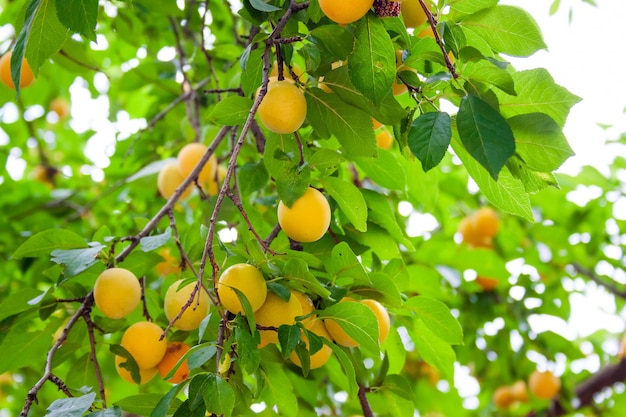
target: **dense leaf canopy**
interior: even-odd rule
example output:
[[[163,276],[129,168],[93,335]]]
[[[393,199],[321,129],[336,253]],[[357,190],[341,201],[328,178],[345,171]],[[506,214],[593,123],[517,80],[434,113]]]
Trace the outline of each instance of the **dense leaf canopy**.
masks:
[[[498,4],[498,0],[404,0],[399,17],[400,4],[376,0],[367,13],[341,26],[327,17],[326,1],[267,0],[221,1],[96,1],[29,0],[0,2],[1,53],[12,51],[10,73],[18,90],[0,84],[0,330],[0,416],[249,416],[540,416],[583,415],[624,416],[626,363],[618,353],[623,325],[614,325],[626,299],[623,253],[625,226],[623,186],[626,159],[617,157],[607,173],[585,166],[576,177],[556,172],[574,154],[562,130],[571,108],[580,100],[542,68],[517,71],[507,57],[527,57],[547,47],[534,17],[520,8]],[[145,320],[158,325],[168,342],[185,342],[185,373],[178,385],[167,381],[174,372],[143,368],[126,329]],[[141,284],[141,299],[128,316],[112,317],[94,302],[94,285],[103,271],[115,267],[131,271]],[[320,239],[294,239],[277,210],[279,203],[295,211],[310,186],[321,191],[332,220]],[[281,120],[306,107],[304,121],[295,131],[277,133],[257,110],[281,80],[305,98],[298,107],[286,97],[267,113]],[[521,385],[536,369],[552,371],[561,382],[559,394],[541,398],[529,390],[501,402],[503,389]],[[258,276],[280,312],[259,314],[259,292],[245,293]],[[591,298],[600,302],[592,331],[576,327],[574,319],[592,313],[578,310]],[[204,145],[184,174],[179,173],[180,149],[193,141]],[[224,286],[233,291],[217,290],[220,277],[231,265],[253,265]],[[320,216],[317,209],[300,213],[294,225],[306,228]],[[335,322],[356,347],[342,346],[328,323]],[[110,303],[135,297],[117,283]],[[26,64],[36,76],[32,85],[18,87]],[[423,18],[417,26],[405,18],[411,3]],[[300,302],[290,317],[296,292],[305,294],[312,303]],[[195,326],[193,316],[204,304],[211,304]],[[378,141],[385,130],[394,137],[391,145]],[[278,342],[259,345],[271,333]],[[391,328],[385,338],[385,311]],[[379,311],[363,300],[377,300]]]

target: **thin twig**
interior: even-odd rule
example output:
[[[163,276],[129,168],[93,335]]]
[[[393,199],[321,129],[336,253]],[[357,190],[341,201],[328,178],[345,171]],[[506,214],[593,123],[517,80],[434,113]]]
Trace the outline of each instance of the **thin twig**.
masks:
[[[576,262],[572,262],[572,267],[579,273],[590,279],[606,289],[613,294],[623,299],[626,299],[626,291],[620,289],[616,286],[603,280],[598,276],[591,270],[584,267]]]
[[[423,0],[419,0],[421,6],[424,12],[428,19],[429,24],[433,32],[436,41],[438,45],[441,50],[447,67],[450,73],[454,79],[458,79],[458,75],[446,51],[444,43],[439,34],[436,28],[437,22],[434,16]]]
[[[90,314],[90,309],[85,309],[83,313],[83,318],[87,326],[87,328],[90,346],[90,353],[92,364],[93,364],[97,382],[98,382],[99,394],[103,404],[103,408],[107,408],[106,403],[105,387],[99,363],[97,358],[96,341],[94,331],[95,326],[91,319]]]
[[[363,412],[363,416],[366,417],[374,417],[374,415],[371,407],[367,398],[366,393],[368,392],[368,388],[361,384],[359,384],[358,395],[359,401]]]

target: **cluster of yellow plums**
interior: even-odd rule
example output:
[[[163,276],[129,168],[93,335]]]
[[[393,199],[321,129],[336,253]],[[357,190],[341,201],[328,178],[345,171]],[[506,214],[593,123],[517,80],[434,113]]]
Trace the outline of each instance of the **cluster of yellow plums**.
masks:
[[[271,344],[278,344],[277,328],[283,325],[295,325],[298,319],[306,329],[318,336],[346,347],[357,347],[358,343],[353,339],[332,319],[323,320],[314,315],[315,307],[313,301],[305,293],[291,289],[288,300],[268,290],[264,276],[254,265],[239,263],[226,268],[220,275],[217,286],[217,293],[222,307],[234,314],[253,314],[260,333],[259,349]],[[152,321],[139,321],[130,325],[123,333],[120,344],[133,358],[139,370],[138,379],[134,379],[124,356],[116,355],[115,364],[119,376],[132,383],[145,383],[158,374],[172,383],[180,383],[188,377],[189,370],[185,355],[191,348],[186,342],[168,342],[163,329]],[[141,300],[142,290],[138,279],[132,272],[123,268],[115,267],[104,270],[97,279],[93,291],[95,305],[107,318],[118,319],[126,317],[137,308]],[[178,280],[169,286],[164,295],[164,313],[174,328],[185,331],[197,330],[210,311],[210,297],[206,290],[195,281],[188,283]],[[374,299],[357,300],[345,298],[339,302],[357,302],[369,307],[377,318],[381,343],[386,339],[390,328],[390,318],[385,308]],[[322,367],[332,354],[332,349],[326,344],[310,356],[310,369]],[[300,367],[300,360],[294,351],[289,359]],[[242,295],[250,306],[247,312],[242,303]],[[303,331],[302,340],[308,349],[309,345],[307,337]]]
[[[498,387],[494,392],[493,397],[494,406],[501,409],[506,409],[518,402],[529,402],[528,391],[529,389],[531,394],[540,399],[550,399],[557,395],[561,387],[561,383],[560,378],[556,377],[552,372],[535,370],[531,374],[528,380],[528,387],[525,381],[520,380],[511,385]]]
[[[458,230],[462,237],[463,242],[474,248],[482,248],[493,249],[493,238],[497,235],[499,228],[499,219],[497,214],[491,207],[483,207],[468,216],[462,219],[458,226]],[[485,277],[479,274],[475,281],[484,291],[492,291],[498,286],[499,280],[489,277]]]

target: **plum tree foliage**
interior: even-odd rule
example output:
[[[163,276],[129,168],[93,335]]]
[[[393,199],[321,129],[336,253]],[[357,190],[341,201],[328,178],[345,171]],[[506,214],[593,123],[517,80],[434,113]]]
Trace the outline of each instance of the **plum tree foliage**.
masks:
[[[15,89],[0,84],[0,148],[2,152],[0,215],[0,408],[11,416],[316,416],[421,416],[570,415],[576,410],[606,416],[624,416],[626,403],[618,382],[626,381],[626,361],[616,356],[621,335],[599,323],[592,334],[541,325],[569,319],[582,293],[602,294],[606,314],[618,315],[624,308],[623,248],[624,244],[623,185],[626,160],[617,157],[608,173],[586,166],[574,177],[555,172],[574,154],[562,130],[571,108],[580,100],[542,68],[517,71],[507,57],[527,57],[547,47],[533,17],[522,9],[490,0],[411,1],[426,17],[416,28],[406,28],[399,5],[364,1],[364,13],[341,25],[325,15],[324,9],[356,14],[341,2],[313,0],[175,1],[124,0],[98,1],[27,0],[0,3],[0,53],[10,53],[10,75]],[[140,304],[112,317],[95,306],[93,289],[98,276],[111,267],[131,271],[140,286]],[[331,218],[311,207],[289,225],[289,235],[279,227],[277,207],[289,208],[314,189]],[[558,379],[558,395],[533,396],[524,384],[535,371],[550,370]],[[350,348],[335,343],[323,323],[332,322],[355,343]],[[148,350],[141,334],[129,342],[128,330],[140,323],[151,330]],[[289,93],[265,102],[261,118],[257,113],[270,85],[278,85]],[[324,218],[313,239],[298,240],[315,216]],[[19,87],[25,61],[34,75],[33,83]],[[378,146],[374,122],[393,136]],[[181,173],[179,151],[195,142]],[[186,347],[173,357],[165,354],[167,344]],[[281,127],[284,115],[297,121]]]

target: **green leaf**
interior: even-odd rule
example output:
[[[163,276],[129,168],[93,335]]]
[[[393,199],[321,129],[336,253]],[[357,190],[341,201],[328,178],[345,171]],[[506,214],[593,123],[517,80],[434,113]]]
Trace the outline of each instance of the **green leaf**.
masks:
[[[328,346],[330,346],[342,369],[346,377],[348,385],[348,394],[352,397],[356,396],[359,388],[357,382],[356,372],[355,371],[354,366],[348,355],[346,353],[341,347],[334,343],[329,343]]]
[[[421,161],[424,171],[428,171],[438,165],[444,157],[450,143],[452,134],[451,129],[452,120],[448,113],[442,112],[432,112],[422,114],[412,122],[408,135],[408,142],[410,150]]]
[[[474,95],[466,95],[461,101],[457,117],[457,127],[461,141],[471,156],[487,169],[492,178],[497,180],[500,171],[507,161],[515,153],[515,140],[511,129],[504,118],[486,102]]]
[[[256,9],[257,10],[264,12],[271,12],[279,10],[282,10],[278,7],[274,6],[270,4],[267,4],[268,0],[249,0],[252,7]]]
[[[87,417],[122,417],[122,411],[120,407],[114,406],[114,407],[101,410],[95,411],[87,415]]]
[[[171,388],[158,402],[156,406],[150,413],[150,417],[165,417],[169,414],[171,414],[172,409],[176,409],[180,404],[173,405],[173,403],[180,402],[180,400],[176,399],[176,396],[179,392],[185,385],[183,384],[178,384]]]
[[[76,0],[72,1],[62,0],[56,0],[57,14],[61,23],[71,30],[84,36],[95,43],[96,35],[95,30],[97,22],[98,12],[98,0]]]
[[[302,196],[309,186],[310,182],[310,167],[306,164],[301,165],[300,156],[300,150],[297,142],[293,135],[284,135],[271,133],[267,135],[264,153],[264,163],[267,170],[270,175],[276,182],[278,194],[279,198],[288,206],[292,206],[295,201]]]
[[[472,14],[483,9],[490,8],[498,4],[498,0],[463,0],[459,1],[456,1],[450,4],[451,10],[464,14]]]
[[[335,304],[321,311],[318,316],[326,320],[330,319],[336,322],[362,349],[375,357],[380,356],[380,350],[378,342],[378,322],[374,314],[370,308],[356,301],[343,301]]]
[[[57,0],[31,0],[27,9],[23,27],[18,35],[15,48],[18,49],[18,45],[25,46],[25,55],[34,74],[37,75],[40,67],[51,57],[59,51],[64,43],[69,32],[67,28],[59,21],[56,5]]]
[[[329,52],[330,56],[329,61],[334,61],[345,60],[353,49],[354,45],[354,39],[350,32],[345,28],[335,24],[319,26],[310,31],[308,37],[310,40],[322,49]]]
[[[209,374],[203,385],[204,392],[203,396],[207,412],[217,415],[223,415],[227,417],[231,415],[235,402],[236,398],[234,390],[226,380],[214,374]]]
[[[450,344],[463,344],[463,330],[459,322],[452,314],[447,306],[440,301],[430,297],[424,296],[416,296],[407,300],[404,305],[408,308],[416,312],[418,316],[424,323],[437,337]]]
[[[424,359],[428,363],[436,367],[447,380],[452,381],[454,376],[454,363],[456,359],[455,353],[450,345],[435,335],[425,323],[421,320],[416,320],[414,324],[413,341],[419,353]]]
[[[481,60],[474,63],[467,63],[463,71],[463,77],[473,82],[477,81],[487,85],[491,85],[496,87],[508,95],[517,95],[516,90],[512,75],[504,69],[497,66],[492,62],[485,60]]]
[[[301,259],[290,257],[282,268],[282,276],[288,279],[290,283],[296,284],[299,288],[304,289],[304,292],[315,294],[323,298],[328,298],[330,295],[330,291],[320,283],[314,275],[310,271],[307,263]]]
[[[375,157],[377,153],[376,141],[370,116],[365,112],[344,102],[334,94],[328,94],[317,88],[310,88],[306,90],[307,108],[307,118],[313,127],[320,135],[325,136],[329,133],[335,136],[341,144],[347,157]]]
[[[330,265],[328,265],[328,269],[331,274],[337,277],[346,277],[353,278],[355,282],[367,285],[371,283],[366,271],[350,247],[347,242],[341,242],[332,249],[332,260]]]
[[[514,155],[507,163],[507,168],[515,178],[519,179],[523,184],[527,193],[534,193],[550,186],[559,188],[558,182],[555,176],[550,172],[546,172],[536,171],[529,167],[518,155]]]
[[[238,326],[234,328],[235,340],[237,344],[237,354],[241,366],[246,372],[253,373],[258,369],[260,362],[260,356],[257,342],[254,337],[245,326]]]
[[[107,246],[105,246],[96,242],[91,242],[89,248],[81,249],[72,249],[68,250],[56,249],[51,254],[51,260],[57,264],[61,264],[65,266],[64,274],[66,278],[72,277],[79,274],[99,262],[98,257],[99,252]]]
[[[508,122],[515,136],[516,146],[517,152],[530,169],[538,171],[550,172],[558,168],[570,157],[575,155],[559,125],[546,114],[538,113],[532,113],[511,117]]]
[[[518,7],[503,5],[499,5],[494,7],[482,10],[462,20],[462,25],[474,31],[487,41],[495,51],[514,56],[528,56],[541,49],[546,48],[539,26],[529,13]]]
[[[12,369],[18,369],[25,366],[33,365],[34,360],[43,365],[45,359],[46,353],[51,346],[52,340],[52,336],[59,326],[58,322],[53,321],[48,323],[45,329],[32,332],[28,332],[21,326],[13,326],[9,331],[0,344],[0,349],[3,353],[0,357],[0,374]]]
[[[252,100],[246,97],[242,97],[237,95],[233,95],[224,98],[215,105],[206,117],[206,121],[216,124],[226,126],[231,126],[243,124],[249,116],[251,108],[253,104]]]
[[[512,74],[517,96],[509,95],[495,90],[500,106],[500,112],[506,119],[517,115],[533,113],[544,113],[556,122],[559,126],[563,127],[572,106],[581,100],[580,98],[557,84],[547,70],[541,68],[517,72]]]
[[[361,189],[361,191],[367,203],[369,221],[375,223],[384,229],[399,243],[405,246],[409,251],[413,251],[414,247],[412,243],[407,237],[405,232],[400,226],[395,216],[395,213],[386,196],[371,190]]]
[[[348,60],[349,75],[353,85],[366,97],[376,105],[380,103],[388,95],[396,76],[396,66],[395,49],[382,21],[377,15],[368,14],[355,23],[355,43],[353,51]]]
[[[46,294],[38,290],[31,288],[23,288],[13,292],[0,302],[0,321],[1,321],[10,316],[20,313],[33,307],[30,301]]]
[[[82,417],[85,412],[91,407],[96,397],[96,393],[89,393],[79,397],[64,398],[54,401],[47,409],[45,415],[49,417]]]
[[[149,252],[159,248],[166,244],[170,240],[172,232],[170,227],[168,226],[163,233],[155,235],[150,236],[146,236],[140,239],[140,244],[141,250],[145,252]]]
[[[512,176],[507,170],[502,170],[496,182],[487,171],[475,160],[470,156],[462,145],[456,140],[452,140],[452,146],[455,152],[460,159],[470,175],[474,180],[487,199],[495,206],[505,212],[517,215],[530,221],[534,218],[531,208],[529,196],[525,190],[523,184]]]
[[[156,405],[158,405],[164,394],[156,393],[150,393],[146,394],[141,394],[128,396],[114,403],[126,412],[142,416],[150,416]],[[175,398],[173,398],[170,409],[180,407],[181,401]]]
[[[338,204],[342,211],[358,231],[367,231],[367,214],[368,212],[366,203],[358,188],[353,183],[334,177],[327,177],[320,180],[325,190]]]
[[[48,229],[33,235],[20,245],[12,255],[12,259],[21,259],[27,257],[35,257],[46,256],[56,249],[69,249],[86,247],[87,245],[85,238],[71,231],[63,229]]]
[[[278,329],[278,338],[280,343],[281,349],[281,353],[284,359],[288,358],[294,350],[299,342],[301,337],[301,330],[299,326],[295,325],[281,325]]]
[[[276,406],[277,406],[280,416],[295,417],[299,415],[298,399],[293,390],[293,385],[288,377],[286,373],[286,368],[280,363],[272,362],[264,358],[263,365],[265,388]]]
[[[407,186],[407,175],[402,165],[398,162],[397,157],[394,153],[386,151],[378,151],[378,158],[358,158],[356,161],[357,164],[374,183],[391,190],[399,190],[404,191]]]

